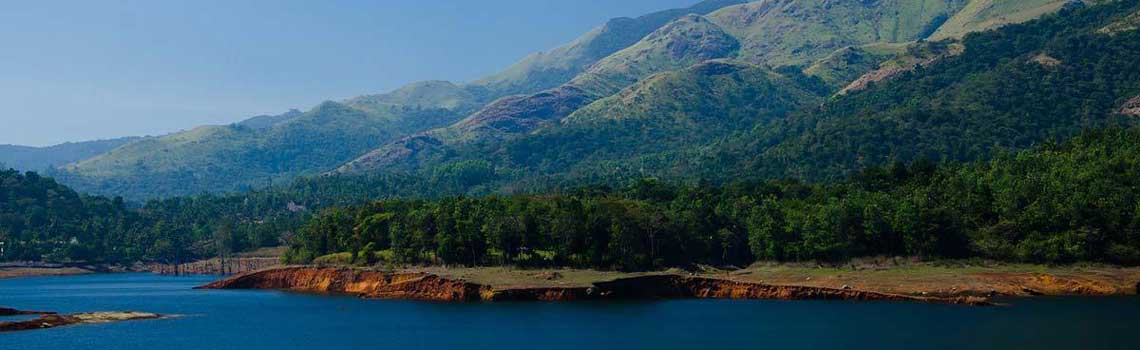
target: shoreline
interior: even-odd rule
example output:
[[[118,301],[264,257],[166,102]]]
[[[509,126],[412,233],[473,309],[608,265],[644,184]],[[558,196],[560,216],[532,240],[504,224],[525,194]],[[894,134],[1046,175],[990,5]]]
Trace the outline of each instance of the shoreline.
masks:
[[[28,267],[26,268],[0,268],[0,280],[6,279],[40,277],[69,276],[91,274],[98,273],[97,271],[80,268],[44,268]]]
[[[804,300],[808,299],[873,300],[922,302],[978,305],[992,305],[992,298],[1046,296],[1105,296],[1136,295],[1140,290],[1140,268],[1079,267],[1057,268],[1028,265],[1011,265],[995,267],[960,267],[916,266],[887,269],[848,270],[840,268],[815,268],[778,265],[753,267],[731,271],[707,271],[695,273],[674,270],[644,273],[628,273],[585,270],[519,270],[507,268],[444,268],[440,267],[385,270],[331,266],[291,266],[268,269],[230,277],[197,288],[206,289],[268,289],[355,295],[363,298],[424,300],[454,302],[505,301],[557,301],[634,298],[699,298]]]
[[[732,279],[767,283],[830,287],[849,286],[853,288],[912,295],[951,297],[957,296],[1012,297],[1050,296],[1092,296],[1135,295],[1140,294],[1140,268],[1086,265],[1055,267],[1039,265],[1011,264],[991,264],[971,265],[952,262],[948,263],[932,263],[904,264],[900,266],[886,266],[880,263],[863,266],[831,268],[779,265],[761,265],[733,271],[717,271],[708,274],[726,276]]]
[[[37,262],[11,262],[9,263],[0,264],[0,280],[16,278],[67,276],[108,273],[135,272],[145,272],[149,271],[143,264],[137,263],[129,265],[107,264],[61,264]]]
[[[424,294],[423,287],[410,285],[395,288],[383,293],[361,291],[367,288],[377,288],[380,282],[391,284],[406,280],[438,279],[439,286],[463,286],[461,295],[483,295],[480,300],[530,299],[551,301],[598,298],[585,292],[615,282],[660,279],[664,276],[674,280],[653,282],[640,287],[651,290],[666,284],[674,289],[665,294],[698,295],[709,291],[677,292],[677,285],[696,284],[715,284],[710,290],[735,289],[737,294],[748,294],[764,288],[796,290],[767,298],[793,299],[808,290],[839,297],[835,291],[854,291],[901,297],[942,299],[1049,296],[1100,296],[1140,294],[1140,267],[1133,268],[1087,265],[1062,267],[1010,264],[969,265],[959,262],[905,263],[893,266],[878,263],[835,267],[788,264],[758,264],[748,268],[724,270],[707,267],[695,272],[673,269],[665,271],[632,273],[573,269],[521,269],[505,267],[450,268],[444,267],[422,267],[384,270],[338,266],[274,266],[265,258],[265,264],[231,264],[240,267],[239,274],[218,274],[216,260],[194,262],[195,269],[182,269],[183,274],[215,274],[229,276],[205,287],[236,288],[242,286],[231,281],[243,278],[248,289],[277,289],[354,294],[364,297],[422,299],[462,299],[467,297],[441,297]],[[122,272],[146,272],[169,275],[169,266],[152,265],[116,266],[49,266],[45,264],[10,265],[0,267],[0,279]],[[279,270],[306,271],[300,275],[339,270],[338,275],[315,281],[317,277],[275,276],[276,282],[251,282],[251,276]],[[336,287],[344,281],[368,285]],[[214,285],[231,280],[229,285]]]
[[[408,271],[385,271],[340,267],[289,266],[264,270],[235,276],[195,288],[198,289],[268,289],[304,292],[346,294],[371,299],[398,299],[445,302],[539,301],[552,302],[587,300],[658,299],[748,299],[887,301],[955,304],[982,306],[995,305],[985,298],[965,296],[951,297],[915,296],[845,288],[841,289],[806,286],[777,285],[670,273],[652,273],[591,282],[587,285],[557,286],[498,286],[457,279],[426,272]]]

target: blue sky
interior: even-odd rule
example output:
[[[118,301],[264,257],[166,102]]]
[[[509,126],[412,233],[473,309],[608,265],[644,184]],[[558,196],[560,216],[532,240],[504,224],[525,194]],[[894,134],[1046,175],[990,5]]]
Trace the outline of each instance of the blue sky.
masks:
[[[6,2],[0,12],[0,144],[48,145],[64,142],[137,135],[156,135],[204,124],[226,124],[259,114],[276,114],[291,108],[306,109],[320,102],[386,91],[410,82],[431,79],[467,81],[498,71],[529,53],[556,47],[613,17],[635,16],[663,9],[688,6],[698,0],[448,0],[304,1],[300,0],[194,1],[59,1]]]

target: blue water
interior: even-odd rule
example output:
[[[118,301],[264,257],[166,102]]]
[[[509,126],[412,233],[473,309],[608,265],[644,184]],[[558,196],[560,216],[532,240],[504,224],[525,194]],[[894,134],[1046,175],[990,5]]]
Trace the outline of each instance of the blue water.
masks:
[[[981,308],[964,306],[890,303],[687,300],[621,302],[459,304],[365,300],[350,297],[312,295],[267,291],[198,291],[189,288],[210,281],[211,277],[172,277],[143,274],[113,274],[0,280],[0,306],[61,312],[114,311],[141,311],[182,315],[172,319],[75,326],[24,332],[0,333],[0,349],[456,349],[752,349],[789,347],[800,349],[1135,349],[1140,338],[1140,297],[1086,298],[1040,298],[1011,300],[1008,307]]]

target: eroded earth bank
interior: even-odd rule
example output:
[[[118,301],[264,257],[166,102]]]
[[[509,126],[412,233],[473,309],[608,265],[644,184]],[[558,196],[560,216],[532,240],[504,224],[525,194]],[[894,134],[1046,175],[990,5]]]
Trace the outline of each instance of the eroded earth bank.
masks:
[[[446,277],[431,272],[417,271],[394,272],[340,267],[315,267],[295,266],[270,269],[236,276],[199,287],[205,289],[275,289],[305,292],[350,294],[368,298],[461,302],[482,301],[569,301],[576,300],[682,298],[813,300],[905,301],[978,305],[991,305],[986,298],[970,296],[948,297],[914,296],[852,289],[770,284],[669,273],[647,274],[568,286],[499,286]]]

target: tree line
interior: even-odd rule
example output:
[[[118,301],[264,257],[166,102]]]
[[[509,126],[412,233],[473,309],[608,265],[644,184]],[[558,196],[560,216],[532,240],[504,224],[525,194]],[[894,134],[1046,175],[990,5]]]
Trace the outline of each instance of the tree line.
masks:
[[[721,187],[697,184],[681,185],[646,179],[624,188],[590,187],[547,194],[474,197],[450,197],[434,200],[394,199],[326,210],[301,227],[287,255],[288,261],[304,263],[326,254],[348,252],[353,262],[371,263],[379,260],[397,264],[560,266],[609,269],[640,270],[700,264],[745,266],[759,260],[837,262],[861,256],[915,256],[931,258],[979,257],[1038,263],[1066,263],[1092,261],[1126,264],[1140,264],[1140,177],[1140,128],[1095,130],[1063,144],[1050,142],[1032,151],[998,154],[993,160],[962,164],[920,161],[868,168],[845,182],[814,184],[790,180],[744,181]]]
[[[288,262],[306,263],[324,255],[346,252],[355,263],[551,266],[638,270],[699,264],[744,266],[757,261],[841,261],[862,256],[892,255],[937,258],[977,257],[1040,263],[1091,261],[1140,265],[1140,190],[1140,128],[1091,131],[1066,143],[1047,143],[1031,151],[1000,153],[991,160],[961,164],[924,161],[869,168],[843,182],[807,183],[794,180],[741,181],[721,186],[644,179],[624,187],[593,186],[514,195],[453,196],[446,187],[472,185],[445,172],[433,177],[380,176],[306,179],[286,187],[237,194],[182,197],[134,205],[117,198],[83,195],[33,172],[0,171],[0,259],[87,262],[182,261],[283,244],[289,245]],[[415,195],[418,190],[432,185],[441,189],[437,194]]]
[[[402,197],[432,198],[474,191],[491,191],[482,187],[482,172],[468,169],[483,169],[479,166],[467,167],[440,167],[431,177],[390,174],[366,176],[322,177],[301,178],[287,185],[222,194],[204,194],[152,200],[142,203],[128,201],[122,198],[82,194],[48,176],[9,169],[0,172],[0,261],[42,261],[70,263],[115,263],[150,262],[173,263],[212,257],[229,252],[240,252],[287,244],[295,231],[323,208],[356,205],[379,199]]]

